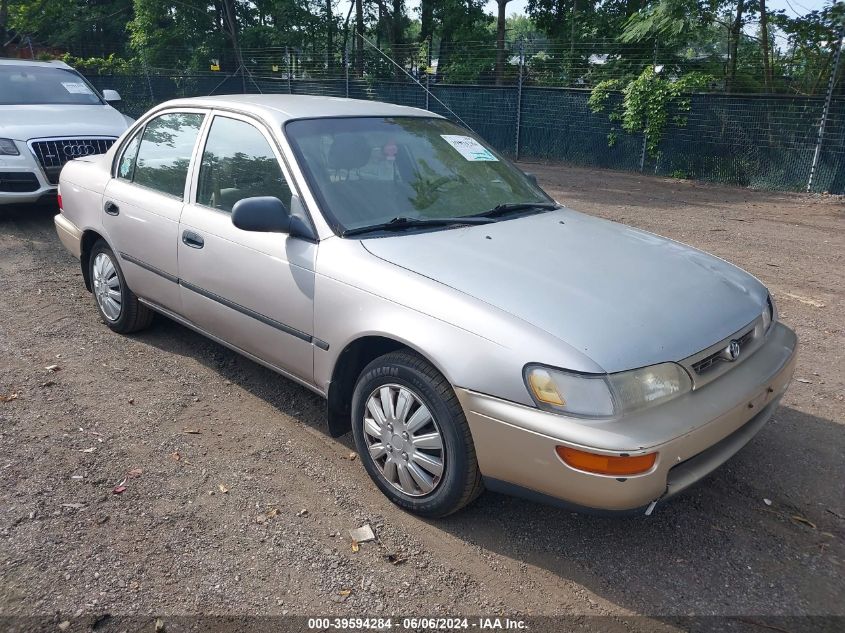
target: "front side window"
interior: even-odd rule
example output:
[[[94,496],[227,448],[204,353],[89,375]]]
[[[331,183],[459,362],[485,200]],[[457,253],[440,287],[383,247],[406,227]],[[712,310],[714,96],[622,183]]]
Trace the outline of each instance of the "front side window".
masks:
[[[13,65],[0,65],[0,105],[31,105],[50,104],[73,105],[105,105],[91,86],[82,76],[70,69],[46,66]]]
[[[212,123],[201,161],[196,203],[230,213],[236,202],[245,198],[261,196],[277,196],[289,209],[291,200],[291,190],[282,173],[279,163],[266,138],[257,128],[246,122],[217,115]]]
[[[295,120],[286,124],[285,131],[329,221],[338,233],[388,222],[396,218],[427,220],[464,217],[485,213],[500,205],[521,204],[549,205],[550,199],[521,172],[466,130],[444,119],[417,117],[350,117]]]
[[[133,182],[177,197],[182,198],[184,191],[189,164],[204,115],[197,113],[167,113],[150,120],[145,127],[138,150]]]
[[[138,148],[140,143],[141,134],[140,130],[126,146],[124,150],[118,165],[117,177],[126,180],[132,180]]]

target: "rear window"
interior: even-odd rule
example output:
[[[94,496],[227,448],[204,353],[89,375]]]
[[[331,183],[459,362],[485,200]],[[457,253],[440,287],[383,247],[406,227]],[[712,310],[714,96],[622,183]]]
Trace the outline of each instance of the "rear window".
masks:
[[[74,71],[67,69],[38,66],[14,65],[0,65],[0,105],[26,105],[49,104],[80,105],[99,105],[104,103],[83,77]]]

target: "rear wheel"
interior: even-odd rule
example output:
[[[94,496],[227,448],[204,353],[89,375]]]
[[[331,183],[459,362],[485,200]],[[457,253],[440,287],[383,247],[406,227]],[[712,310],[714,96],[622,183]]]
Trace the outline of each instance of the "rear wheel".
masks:
[[[108,327],[119,333],[126,334],[149,327],[154,314],[151,310],[139,302],[137,297],[128,287],[115,255],[104,240],[99,240],[92,248],[89,259],[89,271],[94,299],[101,318]]]
[[[356,385],[353,397],[353,433],[361,460],[373,481],[392,502],[414,513],[430,517],[441,517],[459,510],[478,496],[483,489],[472,440],[463,411],[449,382],[423,358],[409,351],[391,352],[375,360],[364,369]]]

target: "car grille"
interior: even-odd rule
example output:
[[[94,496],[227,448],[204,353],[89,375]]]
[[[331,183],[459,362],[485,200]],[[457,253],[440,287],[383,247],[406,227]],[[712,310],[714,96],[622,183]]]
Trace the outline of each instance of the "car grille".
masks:
[[[698,374],[702,374],[711,369],[720,362],[731,362],[723,356],[723,350],[720,350],[700,360],[692,365],[693,370]],[[754,338],[754,330],[753,328],[736,340],[740,347],[740,351]]]
[[[5,192],[30,192],[38,190],[39,183],[35,174],[30,172],[0,172],[0,191]]]
[[[57,139],[32,141],[30,145],[48,180],[52,184],[58,184],[60,172],[65,163],[75,158],[105,153],[117,139],[105,138],[70,138],[68,139]]]

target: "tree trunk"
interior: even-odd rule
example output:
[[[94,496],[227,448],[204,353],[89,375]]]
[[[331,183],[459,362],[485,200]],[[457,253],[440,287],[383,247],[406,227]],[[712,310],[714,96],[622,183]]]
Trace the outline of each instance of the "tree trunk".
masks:
[[[727,91],[732,92],[734,88],[737,65],[738,45],[742,30],[744,6],[744,0],[738,0],[735,19],[730,30],[729,43],[729,52],[727,84]]]
[[[390,31],[391,35],[391,45],[394,61],[402,68],[404,68],[405,54],[401,47],[402,43],[403,24],[402,23],[402,8],[403,0],[393,0]],[[395,68],[397,78],[401,78],[403,74],[400,68]]]
[[[576,52],[576,39],[577,29],[578,7],[578,0],[573,0],[570,29],[570,51],[568,65],[569,67],[567,79],[570,85],[574,85],[575,56]]]
[[[363,40],[364,31],[363,0],[355,0],[356,24],[355,28],[356,32],[355,43],[355,72],[358,77],[363,77],[363,56],[365,44]]]
[[[769,55],[769,42],[768,23],[766,7],[766,0],[760,0],[760,14],[761,52],[763,59],[763,72],[764,86],[767,92],[771,91],[772,76]]]
[[[420,34],[418,40],[420,42],[426,42],[433,33],[434,0],[421,0],[420,4],[421,26]]]
[[[496,85],[502,85],[504,78],[505,50],[506,20],[506,5],[511,0],[497,0],[498,7],[497,28],[496,53],[495,74],[495,81]]]
[[[245,70],[238,40],[238,30],[233,0],[222,0],[223,16],[226,27],[225,30],[228,33],[232,43],[233,49],[238,67],[237,70],[242,73],[242,79],[243,91],[246,92],[245,83]]]
[[[327,27],[326,36],[326,61],[327,71],[331,71],[333,67],[334,63],[333,38],[334,32],[334,19],[332,9],[332,0],[326,0],[326,23]]]
[[[5,54],[5,45],[8,38],[7,34],[8,32],[8,0],[0,0],[0,55]]]
[[[380,50],[381,48],[381,41],[383,20],[383,16],[384,10],[382,2],[377,2],[378,13],[377,14],[377,27],[375,32],[376,34],[376,48]]]

